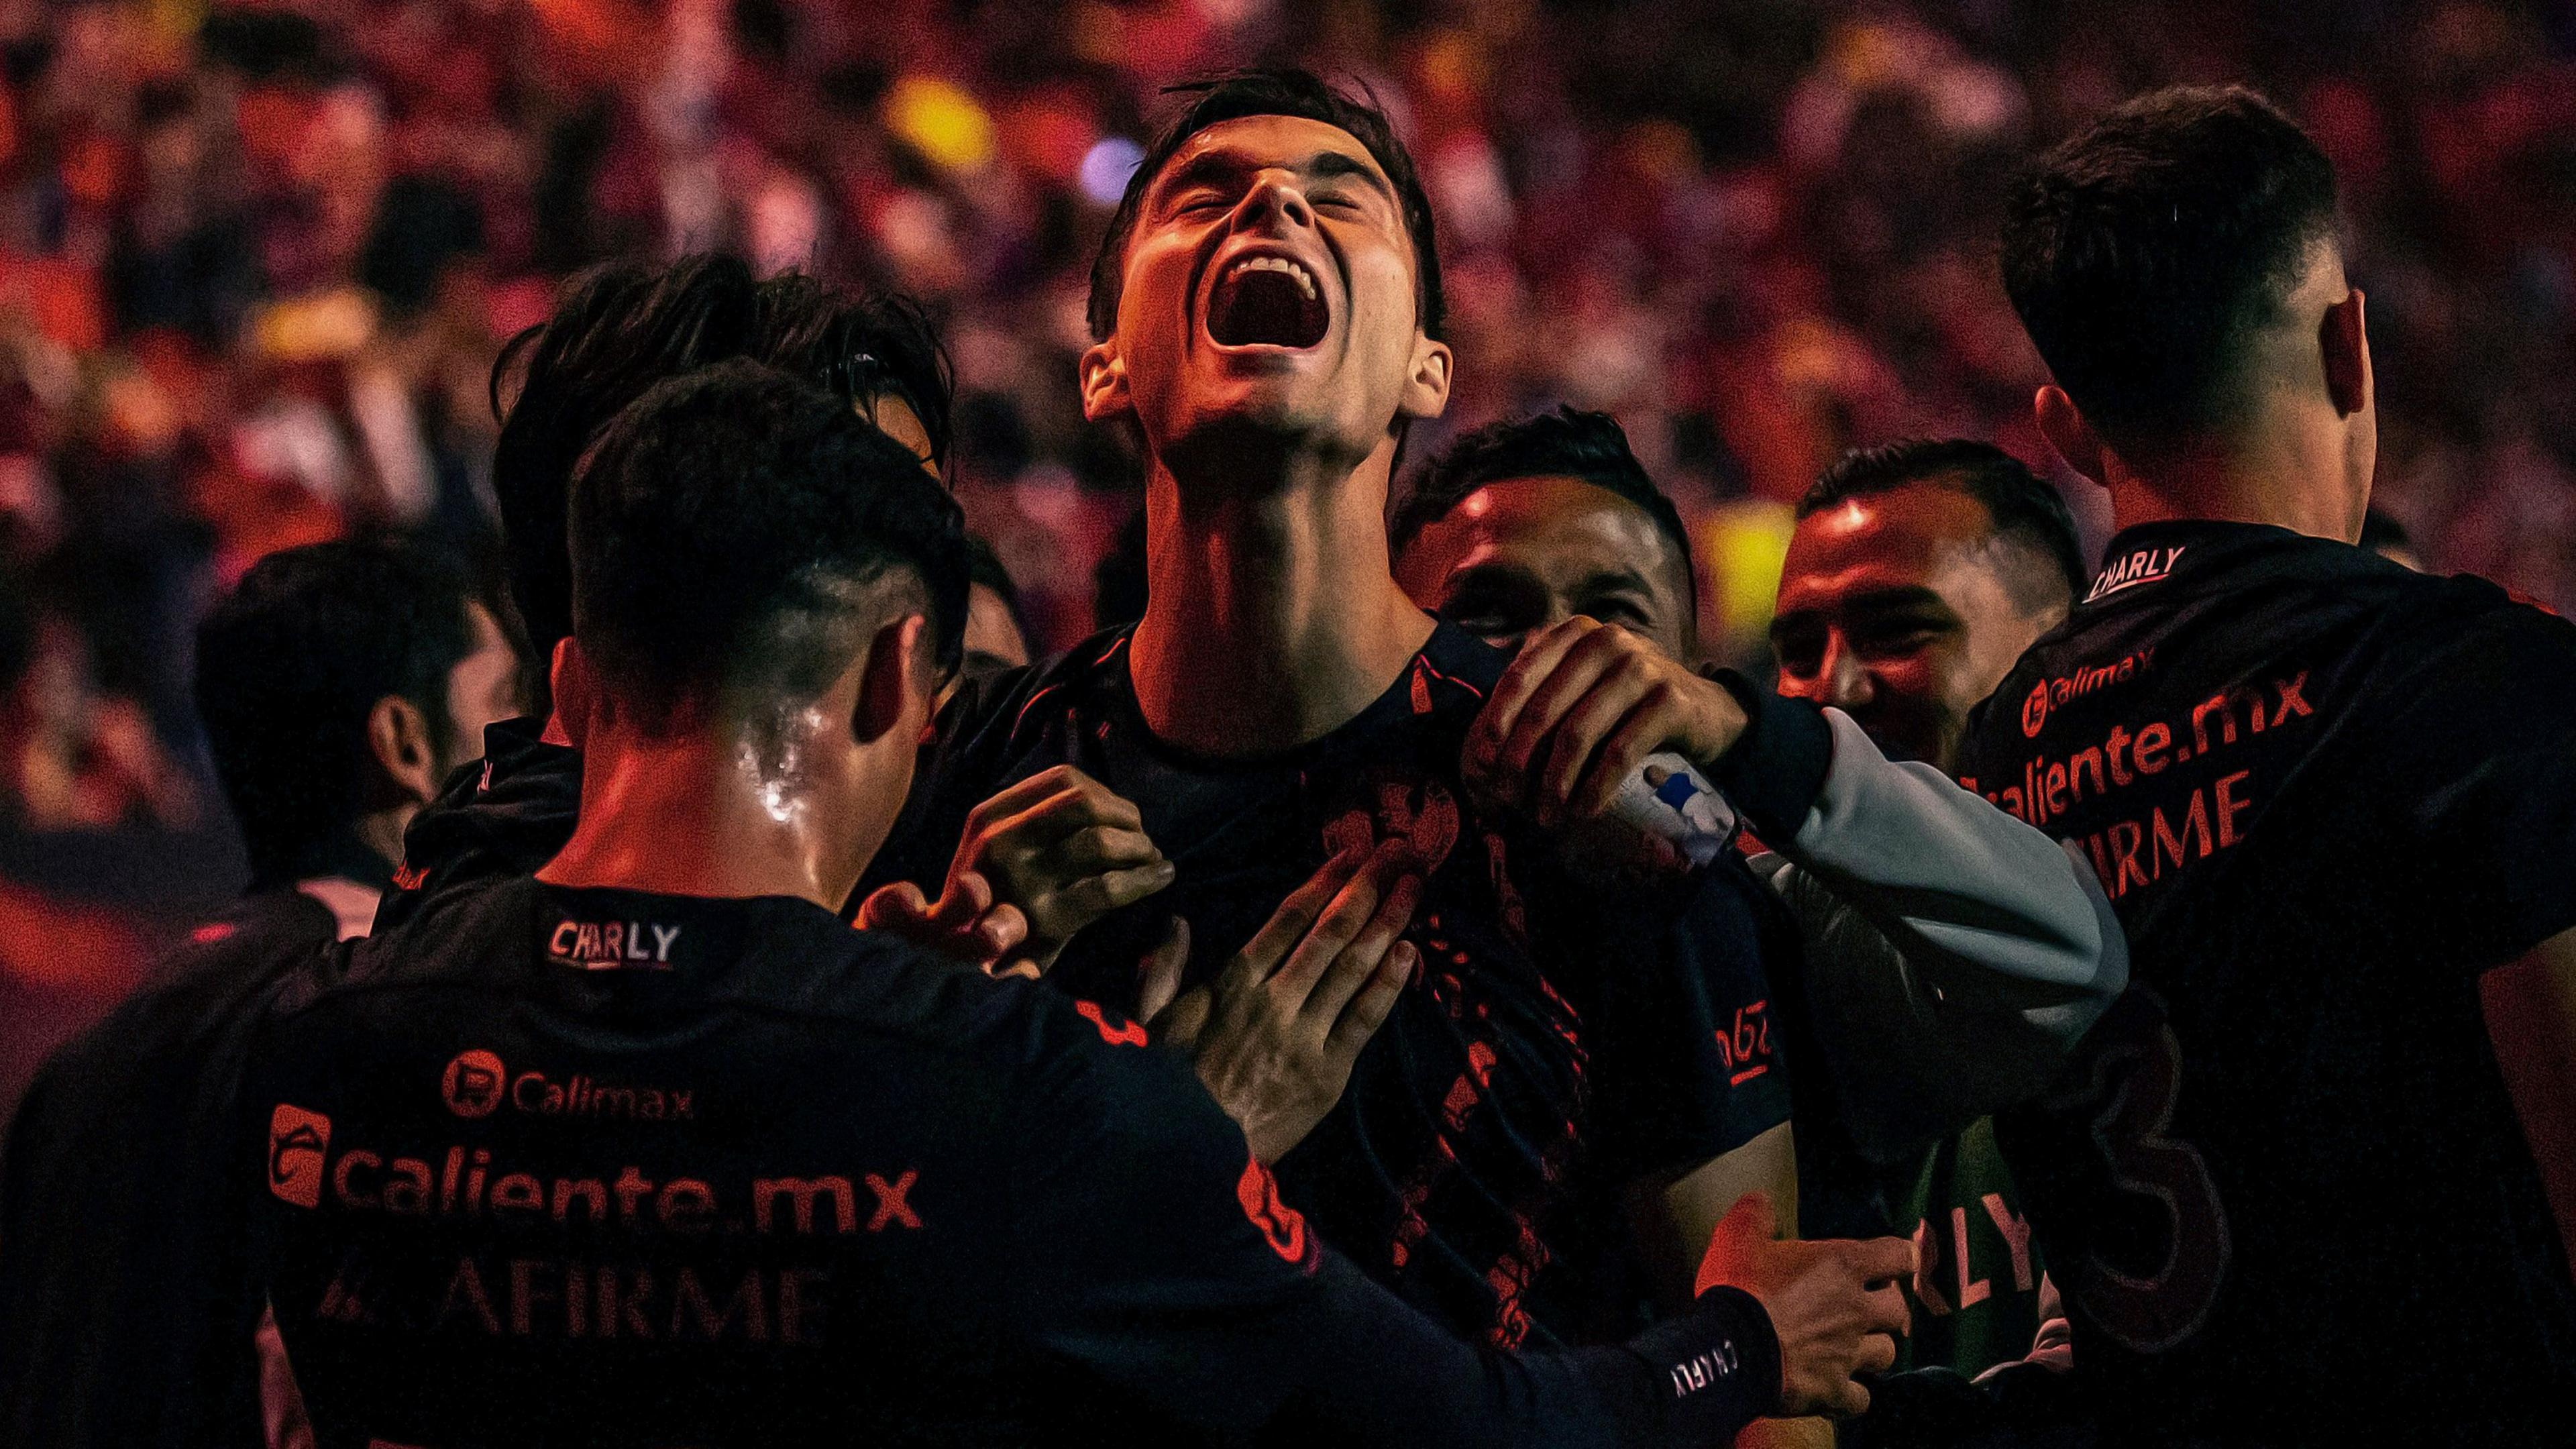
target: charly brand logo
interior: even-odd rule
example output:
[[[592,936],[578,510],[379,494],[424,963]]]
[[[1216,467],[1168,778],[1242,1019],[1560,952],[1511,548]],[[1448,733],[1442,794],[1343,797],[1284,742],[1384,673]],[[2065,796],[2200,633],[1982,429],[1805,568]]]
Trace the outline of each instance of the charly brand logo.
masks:
[[[333,1127],[329,1117],[281,1102],[273,1109],[267,1156],[267,1170],[271,1194],[291,1204],[308,1208],[318,1207],[323,1185],[326,1155]]]
[[[587,970],[612,970],[626,968],[670,970],[671,952],[682,934],[682,927],[635,921],[590,922],[564,917],[548,938],[549,951],[556,961]]]
[[[2117,559],[2108,561],[2085,597],[2088,603],[2132,587],[2158,582],[2169,575],[2187,546],[2138,550]]]
[[[460,1053],[447,1064],[441,1079],[441,1096],[451,1112],[460,1118],[477,1119],[489,1116],[499,1108],[503,1098],[505,1067],[498,1055],[488,1050],[474,1049]]]

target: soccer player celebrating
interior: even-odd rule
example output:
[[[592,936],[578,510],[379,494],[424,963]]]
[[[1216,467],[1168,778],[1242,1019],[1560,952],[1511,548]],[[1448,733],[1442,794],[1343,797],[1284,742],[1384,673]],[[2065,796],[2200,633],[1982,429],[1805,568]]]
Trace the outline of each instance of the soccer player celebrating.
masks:
[[[2055,380],[2036,395],[2038,424],[2071,465],[2108,488],[2120,530],[2083,602],[2019,663],[1969,732],[1964,779],[2090,860],[2131,936],[2136,986],[2094,1033],[2062,1096],[1998,1123],[2073,1319],[2076,1376],[2113,1440],[2156,1443],[2531,1443],[2559,1441],[2576,1375],[2576,1290],[2480,1010],[2480,975],[2527,958],[2576,998],[2576,628],[2474,579],[2425,577],[2357,548],[2370,489],[2376,431],[2363,295],[2346,278],[2329,162],[2291,120],[2248,91],[2180,89],[2133,100],[2045,155],[2010,191],[2002,252],[2005,286]],[[2559,1009],[2547,1026],[2564,1061],[2576,1012]]]
[[[1530,828],[1468,802],[1458,767],[1466,729],[1502,675],[1506,657],[1417,609],[1390,574],[1384,519],[1389,474],[1407,425],[1444,407],[1451,377],[1428,201],[1383,116],[1301,73],[1265,71],[1206,87],[1150,151],[1117,210],[1094,272],[1082,401],[1092,421],[1131,430],[1146,457],[1149,585],[1143,620],[950,708],[931,774],[876,874],[936,895],[950,874],[991,860],[984,833],[1062,788],[1051,772],[1071,765],[1135,804],[1135,820],[1075,843],[1162,890],[1073,937],[1031,915],[1033,955],[1060,953],[1051,978],[1076,996],[1146,1015],[1168,987],[1140,984],[1139,958],[1187,959],[1169,1028],[1325,1239],[1451,1327],[1501,1346],[1613,1338],[1648,1293],[1686,1300],[1692,1247],[1747,1189],[1792,1190],[1786,1096],[1765,1022],[1760,887],[1736,860],[1656,894],[1613,899],[1569,887]],[[1265,1009],[1219,969],[1284,896],[1339,851],[1391,841],[1407,848],[1395,880],[1420,960],[1288,1013]],[[1621,1211],[1630,1207],[1658,1281],[1629,1276]]]
[[[959,654],[970,567],[958,509],[910,455],[821,390],[740,360],[657,386],[620,418],[583,468],[570,504],[576,637],[555,656],[556,717],[585,756],[578,825],[537,876],[434,894],[408,922],[295,979],[268,1012],[244,1100],[266,1153],[247,1189],[263,1204],[269,1289],[322,1449],[369,1444],[1208,1442],[1269,1425],[1308,1442],[1402,1445],[1715,1444],[1764,1410],[1850,1404],[1901,1318],[1902,1244],[1778,1244],[1756,1204],[1727,1219],[1690,1309],[1621,1346],[1515,1356],[1451,1339],[1318,1242],[1180,1061],[1142,1047],[1131,1024],[1032,984],[962,971],[885,932],[850,932],[835,913],[899,810],[939,683]],[[1229,970],[1365,979],[1394,948],[1398,924],[1356,852],[1245,944]]]
[[[1979,1371],[2031,1348],[2037,1279],[2016,1199],[1984,1127],[1962,1128],[2039,1090],[2125,981],[2123,942],[2086,870],[2072,869],[2046,837],[1946,783],[1947,745],[2021,650],[2070,606],[2080,567],[2073,524],[2055,492],[2006,455],[1981,443],[1905,443],[1850,456],[1828,472],[1801,506],[1774,626],[1783,695],[1836,711],[1830,770],[1805,818],[1768,826],[1781,849],[1752,861],[1792,909],[1806,950],[1787,978],[1816,1049],[1790,1058],[1798,1099],[1802,1220],[1831,1232],[1916,1232],[1921,1296],[1910,1360]],[[1391,521],[1397,575],[1420,604],[1509,648],[1582,619],[1613,623],[1666,658],[1625,647],[1620,665],[1693,689],[1668,663],[1687,649],[1690,554],[1677,512],[1630,453],[1614,419],[1564,410],[1495,424],[1463,437],[1433,460]],[[1957,1243],[1973,1238],[1975,1271],[1964,1271]]]
[[[234,1054],[252,1007],[291,963],[369,928],[409,820],[453,769],[478,755],[484,727],[516,711],[520,665],[493,612],[474,597],[461,571],[408,545],[336,541],[273,554],[255,564],[199,626],[194,692],[216,767],[253,862],[252,889],[226,913],[198,928],[154,980],[49,1060],[17,1110],[0,1185],[0,1440],[59,1447],[193,1443],[228,1430],[249,1442],[258,1432],[248,1353],[257,1304],[227,1275],[242,1222],[219,1175],[182,1169],[218,1141],[230,1098],[206,1085],[210,1065]]]

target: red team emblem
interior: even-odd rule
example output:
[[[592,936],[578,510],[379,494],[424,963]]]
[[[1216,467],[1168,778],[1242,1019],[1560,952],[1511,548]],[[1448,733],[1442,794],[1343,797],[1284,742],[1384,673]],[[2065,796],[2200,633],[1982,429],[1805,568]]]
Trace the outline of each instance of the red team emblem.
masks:
[[[1367,788],[1370,804],[1353,806],[1327,824],[1323,832],[1326,851],[1336,854],[1349,849],[1366,849],[1386,840],[1403,840],[1411,846],[1425,873],[1437,868],[1455,846],[1460,832],[1460,812],[1456,799],[1446,785],[1411,772],[1375,772]]]

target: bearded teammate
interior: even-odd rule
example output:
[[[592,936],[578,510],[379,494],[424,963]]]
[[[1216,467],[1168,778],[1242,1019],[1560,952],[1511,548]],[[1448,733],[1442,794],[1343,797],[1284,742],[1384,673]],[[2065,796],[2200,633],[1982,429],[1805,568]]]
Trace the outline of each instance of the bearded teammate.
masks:
[[[438,894],[399,927],[289,983],[255,1043],[247,1095],[271,1296],[323,1449],[360,1445],[1210,1441],[1264,1425],[1351,1445],[1713,1443],[1762,1411],[1857,1393],[1847,1374],[1903,1317],[1892,1283],[1902,1244],[1773,1244],[1754,1209],[1730,1218],[1694,1307],[1624,1346],[1517,1358],[1450,1340],[1316,1242],[1182,1064],[1128,1040],[1129,1026],[1024,982],[989,979],[834,915],[899,807],[940,680],[959,654],[969,565],[958,509],[906,452],[822,391],[741,360],[659,385],[621,417],[584,467],[571,501],[576,637],[555,656],[557,717],[587,756],[577,829],[538,876]],[[1287,974],[1368,975],[1397,931],[1355,858],[1245,952]]]
[[[2329,162],[2289,118],[2244,90],[2174,90],[2132,101],[2045,156],[2011,191],[2002,253],[2006,287],[2056,381],[2037,394],[2038,423],[2071,465],[2108,487],[2121,530],[2086,598],[2010,674],[1969,733],[1965,779],[2093,864],[2130,934],[2136,983],[2051,1102],[1998,1123],[2075,1325],[2075,1374],[2110,1440],[2146,1443],[2559,1443],[2576,1374],[2576,1290],[2479,1007],[2481,974],[2523,960],[2576,1002],[2576,630],[2472,578],[2426,578],[2358,549],[2375,452],[2374,392],[2362,294],[2346,280]],[[2560,1008],[2543,1025],[2564,1060],[2575,1013]]]

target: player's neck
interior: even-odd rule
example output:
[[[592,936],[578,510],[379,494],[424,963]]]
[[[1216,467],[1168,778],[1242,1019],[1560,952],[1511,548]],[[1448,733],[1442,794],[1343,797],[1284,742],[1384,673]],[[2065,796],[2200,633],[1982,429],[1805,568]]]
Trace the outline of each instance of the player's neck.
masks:
[[[821,880],[821,862],[830,857],[811,812],[779,800],[743,762],[744,744],[712,732],[673,739],[647,739],[630,732],[592,730],[585,734],[580,815],[570,842],[536,875],[549,884],[716,898],[789,896],[837,910],[848,888]]]
[[[2270,525],[2314,537],[2354,542],[2360,524],[2341,471],[2342,461],[2288,433],[2267,435],[2258,429],[2252,438],[2208,440],[2179,444],[2136,462],[2117,454],[2106,454],[2107,484],[2116,528],[2166,521],[2211,521]]]
[[[1180,482],[1156,463],[1148,482],[1148,608],[1134,636],[1130,665],[1140,709],[1156,735],[1193,753],[1252,757],[1312,741],[1356,716],[1391,685],[1431,633],[1432,623],[1403,593],[1391,575],[1383,516],[1391,446],[1351,472],[1257,492]]]

